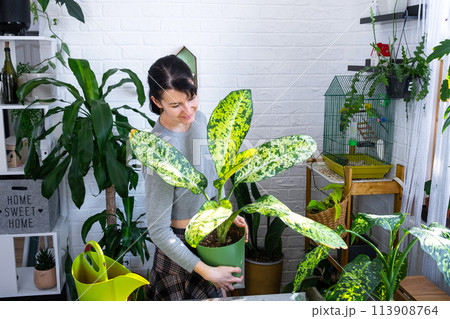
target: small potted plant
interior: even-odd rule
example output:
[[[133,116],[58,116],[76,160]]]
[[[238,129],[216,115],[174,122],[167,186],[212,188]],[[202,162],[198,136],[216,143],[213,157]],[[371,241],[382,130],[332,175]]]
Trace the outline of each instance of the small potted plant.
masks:
[[[227,235],[236,216],[244,211],[250,214],[258,213],[268,216],[280,217],[283,222],[297,232],[325,245],[337,248],[346,247],[345,243],[333,230],[293,212],[285,205],[273,196],[269,195],[262,196],[254,202],[234,211],[230,199],[238,184],[256,182],[273,176],[307,159],[316,150],[316,143],[308,136],[295,135],[282,137],[265,143],[257,147],[240,152],[239,149],[250,127],[253,110],[250,90],[239,90],[232,92],[220,102],[211,115],[208,125],[208,146],[218,174],[218,180],[208,182],[206,177],[195,169],[191,163],[177,150],[164,140],[149,132],[132,130],[130,137],[131,146],[137,159],[160,175],[163,180],[174,186],[190,189],[193,194],[204,194],[206,201],[187,226],[185,235],[187,243],[196,248],[204,262],[213,266],[227,265],[223,260],[216,261],[210,260],[203,253],[205,247],[200,242],[210,234],[216,234],[216,240],[221,246],[226,247]],[[241,250],[235,250],[233,254],[239,263],[228,263],[229,266],[242,267],[244,251],[244,242],[241,238]],[[211,200],[205,192],[207,183],[212,182],[219,192],[215,200]],[[224,194],[225,183],[234,174],[234,185],[228,194]],[[219,258],[223,253],[215,253]]]
[[[342,194],[343,185],[332,183],[323,188],[319,189],[322,191],[326,191],[331,190],[328,196],[319,201],[315,200],[311,200],[306,209],[306,216],[331,228],[331,229],[335,229],[339,225],[345,226],[345,221],[347,205],[347,197],[342,202],[343,192]]]
[[[35,286],[39,289],[49,289],[55,287],[57,283],[56,280],[56,273],[55,260],[54,256],[53,251],[47,248],[43,249],[41,248],[38,252],[35,259],[34,282]]]

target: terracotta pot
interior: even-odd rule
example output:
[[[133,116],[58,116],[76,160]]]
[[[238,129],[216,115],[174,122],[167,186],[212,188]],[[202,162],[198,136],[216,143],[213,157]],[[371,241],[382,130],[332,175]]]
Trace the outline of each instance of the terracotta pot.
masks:
[[[39,289],[49,289],[55,287],[57,283],[56,276],[56,269],[54,266],[52,269],[48,270],[34,270],[34,282],[35,286]]]
[[[281,287],[281,281],[283,265],[283,258],[278,261],[274,262],[267,263],[261,262],[257,262],[246,258],[245,263],[245,295],[253,295],[276,294],[280,293]]]

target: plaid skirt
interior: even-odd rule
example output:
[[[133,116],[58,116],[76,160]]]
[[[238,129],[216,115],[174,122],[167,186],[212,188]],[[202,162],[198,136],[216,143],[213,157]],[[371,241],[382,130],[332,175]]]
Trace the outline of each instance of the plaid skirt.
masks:
[[[222,297],[222,293],[221,289],[216,289],[215,286],[208,282],[195,272],[190,273],[167,257],[160,249],[156,247],[153,265],[149,279],[149,288],[147,291],[147,300],[156,301],[197,300]],[[185,229],[180,229],[172,228],[176,236],[180,238],[186,246],[192,250],[196,255],[196,252],[186,243],[184,235]]]

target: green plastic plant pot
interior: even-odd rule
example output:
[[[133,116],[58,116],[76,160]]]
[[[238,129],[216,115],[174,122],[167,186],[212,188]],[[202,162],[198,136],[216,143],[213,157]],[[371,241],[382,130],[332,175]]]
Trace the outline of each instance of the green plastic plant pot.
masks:
[[[198,245],[197,248],[198,253],[202,261],[206,263],[207,265],[215,267],[220,266],[226,266],[239,267],[242,271],[245,249],[245,233],[243,232],[241,239],[233,244],[227,246],[219,247],[209,247]],[[233,275],[237,277],[241,277],[241,273],[234,273]]]

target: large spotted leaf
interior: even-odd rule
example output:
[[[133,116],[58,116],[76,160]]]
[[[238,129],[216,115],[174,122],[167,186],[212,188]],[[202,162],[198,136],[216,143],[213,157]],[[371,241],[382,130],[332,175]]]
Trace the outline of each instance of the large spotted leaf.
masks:
[[[274,216],[278,217],[289,227],[300,234],[310,238],[318,243],[331,248],[347,248],[347,246],[341,237],[335,232],[329,228],[321,224],[303,216],[293,212],[285,205],[272,195],[266,195],[261,197],[253,203],[244,206],[240,209],[250,214],[255,213],[259,213],[266,216]]]
[[[302,282],[307,278],[311,277],[314,270],[321,260],[327,258],[330,248],[322,245],[319,245],[311,251],[304,255],[300,263],[297,268],[297,272],[293,284],[293,289],[292,294],[300,290]]]
[[[255,149],[253,148],[252,148],[245,151],[239,153],[236,158],[236,162],[234,166],[233,166],[226,172],[222,175],[223,176],[215,181],[214,182],[214,186],[219,189],[223,186],[230,177],[237,171],[246,165],[251,161],[253,156],[257,153]]]
[[[345,266],[344,267],[339,280],[332,292],[325,299],[329,301],[363,301],[367,300],[371,293],[377,286],[381,279],[381,272],[383,268],[382,262],[378,259],[371,260],[367,255],[360,254],[353,261]]]
[[[218,105],[213,112],[208,123],[208,146],[217,171],[219,179],[232,168],[237,162],[237,155],[240,147],[250,127],[253,109],[252,106],[251,90],[238,90],[230,93],[224,99],[220,101]]]
[[[185,234],[185,238],[188,244],[195,248],[201,240],[229,218],[233,214],[230,202],[226,200],[222,200],[219,205],[216,201],[209,201],[205,202],[197,213],[190,221],[186,228]]]
[[[437,223],[433,222],[428,227],[422,226],[424,228],[414,227],[409,230],[409,233],[417,237],[421,244],[421,248],[435,260],[438,268],[444,276],[446,282],[450,287],[450,230]]]
[[[147,132],[133,130],[130,137],[131,148],[137,159],[145,165],[153,170],[165,181],[171,185],[178,187],[186,188],[190,190],[195,194],[201,194],[207,186],[207,180],[205,176],[196,170],[190,162],[181,153],[168,143],[154,134]]]
[[[257,152],[249,163],[235,174],[235,184],[256,182],[276,175],[291,167],[296,164],[303,162],[313,154],[317,147],[316,143],[311,137],[303,135],[291,135],[272,140],[256,148]]]

